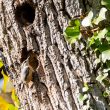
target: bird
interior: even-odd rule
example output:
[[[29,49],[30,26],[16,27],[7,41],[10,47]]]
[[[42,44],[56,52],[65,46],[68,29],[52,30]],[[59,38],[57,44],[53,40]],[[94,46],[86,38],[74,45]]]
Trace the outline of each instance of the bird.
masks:
[[[32,76],[33,72],[31,68],[28,66],[24,66],[21,71],[20,78],[21,76],[21,81],[24,82],[28,83],[32,80]]]
[[[29,57],[22,63],[21,67],[21,71],[20,75],[21,81],[25,83],[29,83],[32,79],[32,75],[34,71],[33,69],[29,64]]]

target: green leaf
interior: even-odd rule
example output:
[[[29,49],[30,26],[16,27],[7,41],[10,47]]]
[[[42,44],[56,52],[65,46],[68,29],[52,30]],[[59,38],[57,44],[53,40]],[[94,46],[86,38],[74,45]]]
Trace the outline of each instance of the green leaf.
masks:
[[[75,42],[80,36],[81,35],[80,32],[80,21],[77,19],[74,20],[74,22],[73,20],[71,24],[74,26],[68,26],[64,32],[64,35],[67,41],[71,44]]]
[[[99,74],[101,75],[97,76],[96,80],[100,82],[101,84],[102,82],[108,75],[108,73],[103,73],[105,74]]]
[[[110,95],[110,91],[109,90],[105,90],[107,91],[104,91],[103,95],[104,97],[108,97]]]
[[[87,87],[83,87],[82,90],[84,92],[86,92],[90,89]]]
[[[110,8],[110,0],[101,0],[101,5],[103,5],[107,7],[109,10]]]
[[[110,31],[108,31],[106,35],[106,38],[109,43],[110,41]]]
[[[86,81],[84,84],[84,87],[82,89],[83,92],[88,92],[89,90],[93,90],[92,89],[88,84]]]
[[[99,22],[105,19],[106,19],[105,14],[107,10],[107,9],[103,7],[103,8],[100,9],[99,16],[95,19],[94,19],[93,23],[97,25],[98,25]]]
[[[106,73],[109,71],[110,71],[110,68],[106,68],[108,69],[104,69],[103,72]]]
[[[75,41],[80,37],[78,36],[73,36],[75,37],[67,38],[65,39],[71,44],[75,43]]]
[[[70,20],[69,22],[69,26],[75,26],[79,27],[80,25],[80,20],[78,19],[73,19],[75,20]]]
[[[106,61],[107,68],[110,68],[110,61]]]
[[[88,95],[86,94],[82,95],[81,93],[79,96],[79,101],[82,102],[88,98]]]
[[[92,36],[90,40],[89,38],[88,47],[92,46],[95,42],[94,36],[93,38]]]
[[[75,36],[79,35],[79,29],[74,27],[67,27],[65,31],[65,33],[68,37]]]
[[[83,19],[81,24],[83,25],[81,26],[87,27],[88,26],[92,26],[92,24],[93,12],[91,10],[88,14],[88,16],[87,16]]]
[[[84,87],[88,87],[88,85],[86,81],[84,84]]]
[[[95,39],[99,39],[97,38],[101,39],[104,38],[106,34],[108,31],[105,27],[104,29],[99,32]]]
[[[110,83],[108,79],[107,78],[102,81],[103,83],[106,87],[107,89],[110,85]]]
[[[98,37],[96,40],[95,38],[95,46],[98,48],[101,44],[101,42]]]
[[[96,48],[99,48],[99,46],[103,46],[100,48],[102,48],[106,45],[102,45],[101,40],[103,38],[105,38],[106,33],[107,35],[108,29],[105,28],[98,33],[97,32],[95,33],[94,34],[89,40],[88,44],[88,48],[89,47],[93,45],[95,45]],[[108,45],[107,43],[106,46]]]
[[[102,57],[102,61],[105,62],[107,61],[105,60],[110,60],[110,48],[109,50],[103,51],[101,55]]]
[[[107,44],[109,43],[102,43],[102,44],[98,46],[98,50],[102,53],[102,52],[110,49],[110,45]]]

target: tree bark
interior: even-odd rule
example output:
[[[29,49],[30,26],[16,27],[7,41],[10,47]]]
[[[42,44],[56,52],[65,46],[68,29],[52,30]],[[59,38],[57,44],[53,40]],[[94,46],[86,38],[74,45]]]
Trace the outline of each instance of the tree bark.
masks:
[[[91,7],[96,8],[100,1],[93,0],[89,1],[85,0],[32,0],[34,1],[29,0],[25,0],[21,1],[17,0],[2,0],[0,3],[0,30],[1,44],[3,45],[4,51],[5,57],[6,55],[8,65],[14,65],[14,67],[10,70],[12,74],[10,74],[11,79],[14,85],[21,104],[21,108],[24,110],[90,110],[109,110],[109,106],[107,100],[102,96],[102,92],[101,87],[97,84],[93,84],[91,85],[93,89],[92,91],[88,93],[89,104],[90,108],[88,109],[86,104],[79,102],[79,96],[82,91],[85,82],[95,82],[97,70],[96,70],[94,65],[94,61],[96,57],[91,51],[85,51],[86,43],[84,39],[80,42],[76,42],[75,45],[69,45],[66,41],[63,35],[63,32],[68,25],[68,21],[75,16],[80,15],[85,11],[87,11]],[[36,57],[39,57],[39,67],[33,75],[34,79],[27,84],[21,84],[20,80],[21,66],[22,62],[27,59],[28,55],[28,50],[32,50],[34,52]],[[25,2],[27,2],[35,8],[35,17],[33,22],[29,25],[23,25],[24,21],[21,23],[15,12],[17,8],[15,8]],[[31,61],[35,64],[34,60]],[[25,85],[22,87],[21,85]],[[34,53],[29,53],[32,54]]]

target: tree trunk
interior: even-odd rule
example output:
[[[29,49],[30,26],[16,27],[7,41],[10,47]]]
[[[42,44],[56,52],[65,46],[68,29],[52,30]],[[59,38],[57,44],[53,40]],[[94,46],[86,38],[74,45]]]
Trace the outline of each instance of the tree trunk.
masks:
[[[92,53],[92,51],[84,51],[86,44],[85,39],[80,42],[76,42],[74,46],[69,45],[66,41],[63,35],[63,32],[67,26],[69,20],[75,16],[80,15],[85,11],[87,11],[90,7],[96,8],[99,3],[99,0],[92,0],[90,1],[82,0],[32,0],[34,1],[29,0],[0,0],[0,30],[1,44],[3,45],[4,51],[5,57],[6,55],[8,65],[13,65],[14,67],[10,69],[11,73],[10,76],[12,80],[14,85],[21,104],[21,108],[24,110],[89,110],[110,110],[107,100],[102,97],[102,91],[100,86],[96,84],[91,84],[93,90],[87,94],[89,102],[89,109],[88,108],[87,104],[81,103],[79,100],[79,96],[82,91],[85,82],[89,83],[94,82],[96,78],[96,74],[98,70],[95,70],[94,61],[96,57]],[[33,74],[33,80],[27,83],[21,82],[21,76],[20,78],[21,68],[21,64],[27,59],[29,55],[33,55],[34,53],[35,57],[31,57],[33,60],[31,62],[32,64],[36,64],[35,59],[33,58],[37,57],[39,60],[39,66]],[[18,8],[23,4],[27,5],[29,4],[32,10],[27,6],[28,14],[27,19],[22,11],[26,10],[22,8],[23,9]],[[34,8],[35,10],[35,19],[34,16]],[[27,51],[31,49],[33,51]],[[33,16],[30,15],[33,13]]]

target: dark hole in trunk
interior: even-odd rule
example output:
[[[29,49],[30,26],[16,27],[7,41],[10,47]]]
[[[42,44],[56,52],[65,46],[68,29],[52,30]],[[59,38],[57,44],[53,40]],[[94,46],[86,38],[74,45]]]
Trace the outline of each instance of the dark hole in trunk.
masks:
[[[31,5],[29,3],[25,2],[25,3],[18,5],[15,10],[15,18],[17,22],[23,26],[27,26],[33,23],[33,22],[35,18],[35,8]]]

